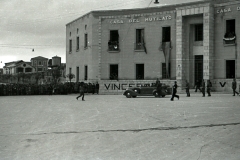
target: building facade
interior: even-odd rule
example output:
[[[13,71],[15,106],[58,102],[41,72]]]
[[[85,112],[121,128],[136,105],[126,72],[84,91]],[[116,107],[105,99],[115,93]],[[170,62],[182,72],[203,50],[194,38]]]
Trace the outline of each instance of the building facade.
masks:
[[[157,77],[167,84],[172,84],[172,80],[177,80],[181,88],[184,88],[185,80],[189,81],[193,88],[197,80],[212,80],[214,90],[219,91],[227,91],[231,89],[231,83],[233,78],[240,79],[240,49],[239,44],[240,26],[240,0],[204,0],[198,2],[149,8],[106,11],[93,11],[71,22],[66,25],[66,72],[75,74],[73,81],[94,81],[99,80],[103,87],[102,92],[109,90],[108,84],[119,90],[123,90],[123,84],[129,85],[134,84],[155,82]]]
[[[48,58],[42,57],[43,56],[39,56],[37,57],[31,58],[31,61],[30,59],[32,66],[36,68],[36,72],[43,72],[47,71],[48,67]]]

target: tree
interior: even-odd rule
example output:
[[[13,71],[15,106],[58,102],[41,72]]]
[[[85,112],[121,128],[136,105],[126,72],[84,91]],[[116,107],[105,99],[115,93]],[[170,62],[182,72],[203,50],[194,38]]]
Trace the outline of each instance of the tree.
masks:
[[[58,66],[56,67],[55,67],[51,69],[52,73],[52,75],[55,85],[57,82],[57,81],[61,76],[61,68],[62,67]]]
[[[76,77],[75,76],[73,73],[70,73],[65,76],[69,78],[71,84],[71,80]]]

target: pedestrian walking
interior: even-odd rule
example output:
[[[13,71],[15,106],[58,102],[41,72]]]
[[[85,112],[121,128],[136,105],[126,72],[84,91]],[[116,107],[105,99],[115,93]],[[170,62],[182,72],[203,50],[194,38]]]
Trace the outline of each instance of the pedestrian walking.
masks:
[[[86,101],[84,99],[84,85],[85,84],[81,83],[79,89],[80,95],[76,97],[77,101],[79,97],[82,97],[82,101]]]
[[[238,95],[240,94],[236,91],[237,85],[236,79],[234,77],[232,84],[233,95],[234,97],[236,92],[237,94]]]
[[[210,80],[208,80],[207,83],[207,90],[208,96],[211,96],[211,90],[212,84]]]
[[[202,83],[202,90],[201,88],[203,96],[201,97],[205,97],[205,82],[203,78]]]
[[[195,84],[195,91],[196,93],[198,89],[201,93],[202,92],[200,88],[201,84],[199,80],[197,80]]]
[[[96,93],[99,94],[99,85],[97,81],[96,83],[96,88],[95,86],[96,90]]]
[[[174,101],[174,97],[177,97],[179,101],[179,97],[180,99],[179,95],[176,95],[177,91],[177,86],[178,88],[177,83],[175,80],[172,90],[172,94],[171,101]]]
[[[186,91],[187,97],[190,97],[190,90],[189,92],[190,87],[189,83],[186,79]]]

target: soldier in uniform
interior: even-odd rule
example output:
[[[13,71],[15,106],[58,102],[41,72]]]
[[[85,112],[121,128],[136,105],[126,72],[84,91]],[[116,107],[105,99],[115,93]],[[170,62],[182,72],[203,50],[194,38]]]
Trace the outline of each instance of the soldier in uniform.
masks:
[[[173,87],[172,91],[173,89],[172,94],[172,96],[170,100],[173,101],[174,101],[174,97],[177,97],[179,101],[179,95],[176,95],[177,91],[177,86],[178,88],[177,83],[175,80]]]
[[[155,84],[156,88],[160,82],[158,78],[157,77]]]
[[[96,83],[96,92],[98,95],[99,91],[99,85],[97,81]]]
[[[236,92],[237,94],[238,95],[240,94],[236,91],[237,85],[236,79],[234,77],[232,84],[233,95],[234,97]]]
[[[208,96],[211,96],[211,90],[212,84],[210,80],[208,80],[207,83],[207,90]]]
[[[202,83],[202,92],[203,96],[201,97],[205,97],[205,82],[203,78]]]
[[[92,94],[96,93],[95,92],[95,84],[93,82],[92,87]]]
[[[159,98],[161,94],[162,85],[158,79],[157,86],[157,91]]]
[[[200,88],[201,85],[200,84],[199,80],[197,80],[195,86],[196,87],[195,92],[197,92],[198,88],[200,92],[202,92]]]
[[[82,101],[86,101],[84,99],[84,83],[81,83],[79,89],[80,95],[76,97],[77,101],[79,97],[82,97]]]
[[[190,90],[189,92],[190,87],[189,83],[186,79],[186,91],[187,97],[190,97]]]

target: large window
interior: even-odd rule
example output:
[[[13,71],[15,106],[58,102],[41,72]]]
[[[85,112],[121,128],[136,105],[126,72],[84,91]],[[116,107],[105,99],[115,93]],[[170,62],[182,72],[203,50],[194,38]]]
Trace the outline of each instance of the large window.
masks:
[[[170,76],[170,72],[171,68],[170,67],[170,63],[168,64],[168,68],[166,68],[166,63],[162,63],[162,78],[164,79],[168,79],[172,76]]]
[[[88,34],[86,34],[88,33],[84,34],[84,48],[87,48],[88,46]]]
[[[77,37],[76,42],[76,44],[77,42],[76,47],[77,52],[79,49],[79,45],[80,41],[79,43],[79,37]]]
[[[69,40],[69,52],[72,52],[72,40]]]
[[[235,78],[235,60],[226,60],[226,78],[232,78],[230,79]]]
[[[17,73],[23,73],[23,68],[17,68]]]
[[[144,79],[144,64],[136,64],[136,78],[137,80],[141,80]]]
[[[110,80],[117,80],[118,78],[118,64],[111,64],[110,67]]]
[[[136,29],[136,37],[135,50],[144,50],[145,45],[144,34],[144,29]]]
[[[32,68],[25,68],[25,72],[32,72]]]
[[[118,30],[111,30],[110,33],[110,39],[108,43],[108,47],[109,51],[118,51],[119,49],[119,37]]]
[[[163,27],[162,30],[162,42],[170,42],[171,40],[171,28],[169,27]]]
[[[203,24],[196,24],[195,27],[195,41],[203,41]]]
[[[235,19],[230,19],[232,20],[226,20],[226,33],[230,33],[235,34]]]
[[[235,33],[236,33],[235,28],[235,19],[229,19],[231,20],[226,20],[226,29],[224,37],[224,40],[225,44],[235,44],[236,37],[234,36],[236,36]]]

